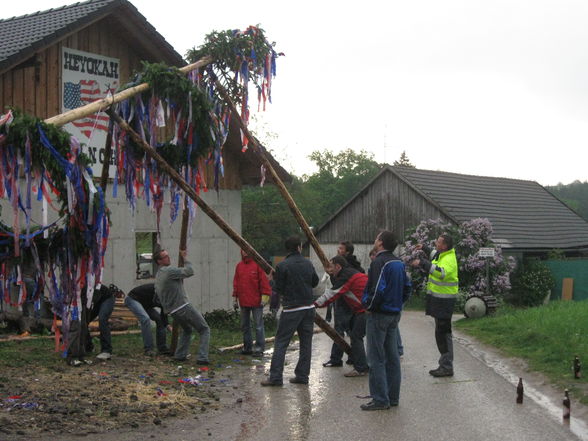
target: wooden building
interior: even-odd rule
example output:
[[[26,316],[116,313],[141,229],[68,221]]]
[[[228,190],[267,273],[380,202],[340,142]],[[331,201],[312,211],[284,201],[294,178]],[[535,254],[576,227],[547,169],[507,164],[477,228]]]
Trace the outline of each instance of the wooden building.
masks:
[[[65,100],[64,95],[65,68],[79,61],[78,70],[86,63],[84,69],[105,72],[117,87],[126,83],[132,72],[141,70],[141,61],[160,62],[180,67],[187,63],[131,3],[125,0],[91,0],[27,15],[0,20],[0,114],[4,113],[8,105],[44,119],[62,113]],[[196,271],[195,276],[187,280],[186,289],[194,305],[204,312],[231,306],[232,280],[233,269],[240,259],[238,247],[211,221],[199,211],[193,224],[188,256]],[[113,198],[110,190],[106,200],[112,212],[112,227],[107,255],[104,282],[116,284],[125,291],[151,280],[137,279],[146,275],[146,271],[139,271],[139,258],[136,245],[139,235],[156,235],[156,216],[140,201],[133,215],[123,195]],[[260,162],[252,151],[242,153],[239,133],[233,125],[223,151],[225,174],[220,183],[220,191],[211,191],[203,194],[203,199],[237,231],[241,232],[241,185],[258,185],[260,181]],[[180,220],[170,225],[163,217],[161,224],[161,243],[174,255],[179,245]],[[290,176],[276,161],[269,158],[283,180],[289,180]],[[11,208],[2,200],[2,216],[11,216]],[[93,132],[85,139],[79,139],[84,143],[93,143]],[[69,57],[69,52],[80,59],[72,61]],[[91,67],[90,59],[97,59]],[[161,216],[166,216],[166,207]]]
[[[545,256],[550,250],[558,249],[568,256],[585,256],[588,251],[588,222],[536,182],[512,179],[475,176],[387,165],[363,188],[317,229],[316,236],[329,256],[335,255],[338,242],[349,239],[356,247],[356,254],[363,264],[369,265],[368,255],[378,231],[384,229],[394,231],[402,242],[406,230],[417,226],[422,220],[439,219],[455,225],[476,218],[488,218],[493,226],[493,240],[502,247],[504,253],[518,257],[532,255]],[[318,262],[315,255],[311,253],[313,261]]]

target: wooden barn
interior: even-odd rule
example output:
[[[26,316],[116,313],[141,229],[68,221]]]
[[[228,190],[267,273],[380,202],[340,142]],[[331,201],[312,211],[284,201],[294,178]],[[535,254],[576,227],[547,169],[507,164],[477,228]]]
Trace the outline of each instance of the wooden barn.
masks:
[[[9,105],[44,119],[84,104],[84,90],[91,90],[91,100],[113,93],[128,81],[132,72],[141,70],[141,61],[160,62],[180,67],[187,63],[130,2],[123,0],[91,0],[57,8],[0,20],[0,115]],[[231,306],[233,269],[240,259],[238,247],[204,214],[197,209],[187,254],[195,269],[195,276],[187,280],[186,289],[194,305],[203,312]],[[143,201],[139,201],[135,213],[131,212],[122,190],[116,199],[109,190],[107,198],[112,224],[104,277],[104,283],[114,283],[126,292],[135,286],[149,282],[153,274],[149,250],[137,248],[138,240],[155,245],[156,217]],[[241,186],[260,183],[260,163],[252,151],[242,153],[239,132],[232,127],[223,150],[224,172],[219,192],[212,190],[201,194],[203,199],[237,231],[241,232]],[[68,124],[64,128],[77,137],[96,161],[93,174],[100,177],[108,118],[103,113],[92,118]],[[180,221],[170,224],[166,200],[161,223],[161,244],[175,255],[179,245]],[[271,158],[270,159],[281,178],[288,181],[291,176]],[[1,200],[3,218],[11,218],[11,207]],[[38,223],[40,206],[33,217]],[[207,177],[211,188],[212,172]]]
[[[456,224],[476,218],[488,218],[493,226],[493,240],[502,247],[505,254],[517,257],[533,255],[544,256],[551,250],[558,249],[568,256],[585,256],[588,251],[588,222],[536,182],[502,178],[475,176],[387,165],[366,185],[319,228],[315,234],[329,256],[334,255],[339,241],[349,240],[355,244],[356,254],[363,264],[368,265],[368,255],[378,231],[384,229],[392,230],[403,240],[405,231],[428,219],[441,219],[446,222]],[[320,268],[316,255],[311,253],[313,261]]]

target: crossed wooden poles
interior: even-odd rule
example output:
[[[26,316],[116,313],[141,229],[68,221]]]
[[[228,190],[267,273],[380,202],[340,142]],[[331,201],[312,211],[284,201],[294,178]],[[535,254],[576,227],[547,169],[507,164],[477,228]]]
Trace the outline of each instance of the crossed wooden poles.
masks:
[[[266,273],[272,272],[273,268],[259,253],[210,207],[182,177],[178,172],[174,169],[123,120],[111,110],[111,106],[151,87],[148,83],[143,83],[114,95],[53,117],[45,120],[46,123],[62,126],[68,123],[104,110],[114,122],[131,136],[136,143],[143,148],[148,156],[157,162],[158,166],[185,192],[186,196],[190,198],[243,250],[254,259]],[[265,149],[250,132],[223,86],[217,81],[216,86],[232,113],[231,117],[236,119],[242,131],[249,140],[250,144],[271,176],[290,209],[312,246],[325,269],[329,266],[329,261],[292,197],[265,154]],[[315,323],[347,353],[351,355],[351,349],[349,345],[320,315],[315,314]],[[186,249],[188,220],[188,209],[184,208],[182,220],[180,243],[180,250]],[[179,69],[184,73],[203,67],[213,61],[210,57],[205,57],[197,62]],[[101,185],[105,192],[108,178],[108,159],[102,171]],[[105,158],[111,158],[111,142],[109,134],[106,145]],[[179,264],[183,267],[183,261],[180,255]]]

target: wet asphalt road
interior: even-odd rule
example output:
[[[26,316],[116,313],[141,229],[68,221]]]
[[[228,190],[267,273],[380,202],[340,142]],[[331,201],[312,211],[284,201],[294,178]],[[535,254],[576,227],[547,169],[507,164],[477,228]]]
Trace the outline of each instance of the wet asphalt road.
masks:
[[[346,378],[342,376],[350,367],[323,368],[321,363],[329,359],[331,342],[325,334],[315,334],[311,378],[308,386],[285,383],[283,387],[262,388],[258,382],[264,378],[264,367],[260,365],[242,375],[239,386],[242,403],[230,403],[231,409],[194,419],[179,420],[148,431],[113,433],[74,439],[118,441],[157,439],[162,440],[315,441],[343,440],[462,441],[527,441],[557,441],[588,440],[586,426],[581,419],[573,418],[571,427],[562,423],[560,401],[549,402],[550,398],[533,386],[533,380],[529,374],[524,404],[517,406],[515,383],[520,373],[509,370],[508,364],[462,339],[455,346],[455,377],[435,379],[427,371],[435,367],[438,354],[434,341],[433,322],[421,312],[405,312],[400,326],[406,352],[402,364],[403,379],[399,407],[384,411],[363,412],[358,406],[368,401],[368,378]],[[291,377],[297,358],[297,350],[288,352],[284,379]],[[271,356],[266,356],[263,361],[267,370]]]

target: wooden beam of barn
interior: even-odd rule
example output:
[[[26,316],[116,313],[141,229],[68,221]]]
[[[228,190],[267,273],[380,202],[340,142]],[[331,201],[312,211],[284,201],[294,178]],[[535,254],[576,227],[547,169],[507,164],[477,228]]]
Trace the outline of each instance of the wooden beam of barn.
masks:
[[[149,157],[156,161],[158,165],[202,210],[206,214],[242,249],[251,256],[254,261],[267,273],[273,272],[273,268],[259,253],[208,205],[182,177],[178,172],[174,169],[148,144],[123,120],[109,108],[106,112],[112,120],[116,122],[120,128],[126,131],[138,145],[142,147]],[[319,315],[315,313],[315,323],[348,354],[351,355],[351,348],[347,342]]]

